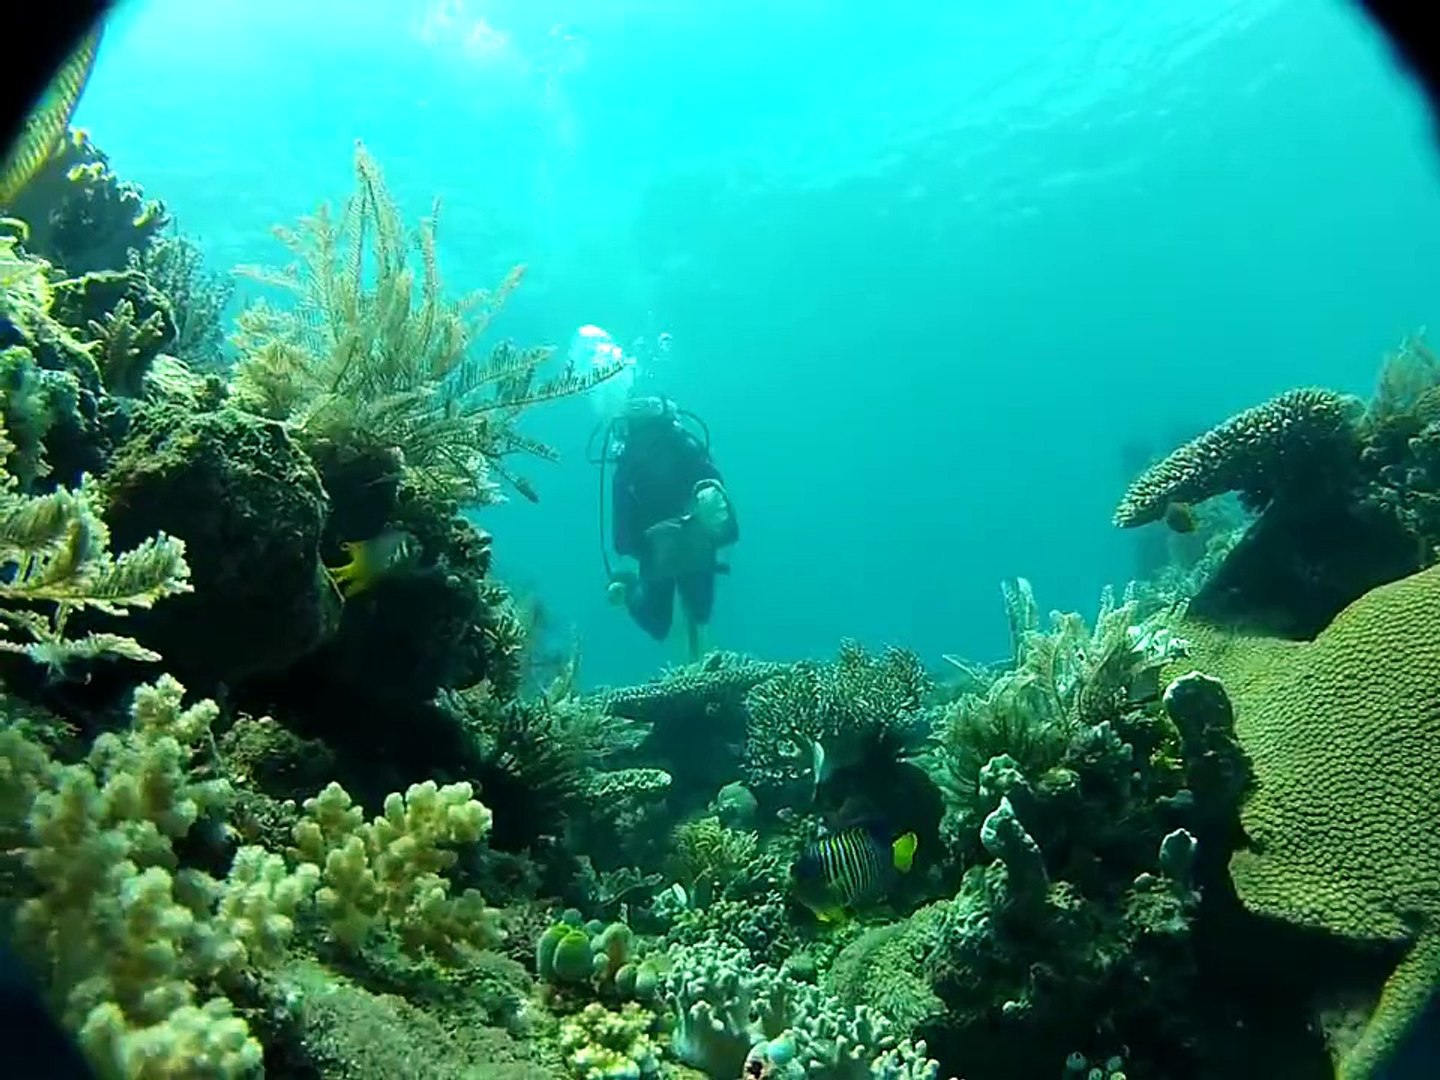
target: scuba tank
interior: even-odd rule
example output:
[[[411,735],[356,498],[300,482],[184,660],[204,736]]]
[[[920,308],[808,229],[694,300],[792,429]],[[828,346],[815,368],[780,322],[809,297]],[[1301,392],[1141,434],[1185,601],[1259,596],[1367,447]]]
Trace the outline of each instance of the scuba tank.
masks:
[[[615,465],[624,449],[623,428],[632,422],[661,422],[666,420],[689,431],[708,454],[710,449],[710,432],[703,419],[691,411],[679,408],[673,400],[660,394],[629,398],[620,414],[596,425],[586,443],[587,462],[598,467],[597,512],[598,538],[602,562],[607,580],[613,580],[615,576],[607,539],[605,506],[607,486],[607,466]]]

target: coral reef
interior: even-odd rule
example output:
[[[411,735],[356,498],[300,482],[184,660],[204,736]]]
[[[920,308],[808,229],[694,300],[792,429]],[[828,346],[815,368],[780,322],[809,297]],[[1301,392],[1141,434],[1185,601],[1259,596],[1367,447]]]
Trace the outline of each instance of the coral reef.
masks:
[[[1171,527],[1157,579],[1102,594],[1097,617],[1042,612],[1024,578],[1003,585],[1011,656],[983,666],[950,655],[937,683],[914,653],[842,642],[837,657],[781,664],[721,651],[637,686],[581,691],[576,654],[544,638],[537,600],[518,601],[491,572],[496,539],[467,516],[507,484],[533,498],[513,458],[552,452],[517,429],[527,406],[582,392],[618,370],[544,372],[548,350],[477,346],[520,274],[491,294],[449,299],[438,274],[434,215],[407,230],[372,158],[357,146],[355,197],[279,233],[296,265],[251,276],[287,292],[285,308],[257,302],[240,317],[233,377],[220,345],[228,288],[81,135],[46,162],[0,233],[0,901],[44,998],[102,1076],[126,1080],[195,1076],[877,1080],[1259,1076],[1382,1076],[1440,979],[1437,676],[1431,629],[1439,619],[1440,363],[1418,336],[1387,358],[1368,408],[1330,390],[1298,389],[1238,415],[1146,470],[1122,500],[1115,524]],[[833,922],[813,919],[802,876],[815,851],[830,852],[826,874],[884,876],[874,901]],[[915,836],[914,862],[901,867],[825,839],[860,831]]]
[[[137,627],[138,637],[165,655],[172,671],[200,687],[237,683],[290,667],[336,631],[341,607],[319,561],[319,542],[327,508],[326,495],[313,468],[281,425],[228,408],[206,413],[162,403],[138,410],[103,482],[107,520],[116,536],[126,543],[159,527],[185,542],[195,586],[194,594],[150,612]]]
[[[146,198],[137,186],[116,176],[105,154],[96,147],[86,131],[71,131],[48,156],[45,163],[7,207],[10,214],[25,221],[28,227],[27,250],[61,267],[74,278],[96,271],[125,270],[133,253],[143,254],[166,226],[169,219],[161,203]]]
[[[879,658],[870,657],[856,642],[845,642],[833,664],[802,662],[750,689],[745,702],[748,718],[745,770],[748,784],[757,797],[772,797],[799,784],[818,789],[832,776],[858,763],[896,758],[922,740],[927,727],[922,707],[931,685],[928,677],[915,654],[892,648]]]

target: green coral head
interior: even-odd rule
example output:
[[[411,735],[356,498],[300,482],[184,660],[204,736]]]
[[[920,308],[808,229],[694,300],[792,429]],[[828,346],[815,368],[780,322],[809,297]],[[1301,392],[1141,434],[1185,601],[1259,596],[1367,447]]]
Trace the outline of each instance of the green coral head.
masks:
[[[552,960],[552,978],[562,982],[586,982],[594,975],[594,962],[590,938],[583,930],[567,929],[555,944]]]

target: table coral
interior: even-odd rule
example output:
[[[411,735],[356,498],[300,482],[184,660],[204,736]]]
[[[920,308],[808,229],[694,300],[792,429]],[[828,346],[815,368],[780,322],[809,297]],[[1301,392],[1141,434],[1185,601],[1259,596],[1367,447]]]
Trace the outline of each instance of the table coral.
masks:
[[[1358,1042],[1344,1056],[1338,1071],[1345,1080],[1373,1078],[1422,1010],[1440,973],[1440,834],[1435,809],[1440,803],[1440,659],[1434,629],[1440,623],[1440,567],[1373,590],[1348,607],[1311,643],[1223,635],[1195,626],[1195,666],[1223,680],[1235,704],[1237,733],[1252,762],[1257,784],[1241,811],[1249,847],[1231,857],[1230,870],[1240,900],[1253,912],[1358,942],[1390,944],[1404,950]]]
[[[1341,395],[1322,389],[1295,389],[1240,413],[1181,447],[1143,473],[1128,489],[1114,513],[1115,525],[1128,528],[1160,520],[1170,504],[1199,502],[1229,491],[1240,491],[1255,502],[1265,503],[1278,487],[1296,482],[1297,477],[1317,472],[1359,450],[1352,425],[1350,402]]]

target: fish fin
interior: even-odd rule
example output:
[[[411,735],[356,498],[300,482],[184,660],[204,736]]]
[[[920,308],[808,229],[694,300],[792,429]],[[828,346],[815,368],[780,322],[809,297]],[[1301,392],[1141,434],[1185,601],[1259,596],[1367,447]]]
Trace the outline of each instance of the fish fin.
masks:
[[[914,855],[918,847],[918,838],[914,832],[907,832],[894,840],[892,847],[893,862],[896,869],[903,874],[907,872],[912,868]]]
[[[826,764],[826,755],[823,745],[817,740],[812,740],[811,752],[812,756],[812,772],[813,782],[812,801],[817,801],[820,787],[827,775]]]
[[[837,907],[819,909],[815,913],[817,920],[822,924],[829,926],[839,925],[845,921],[846,914],[843,908]]]

